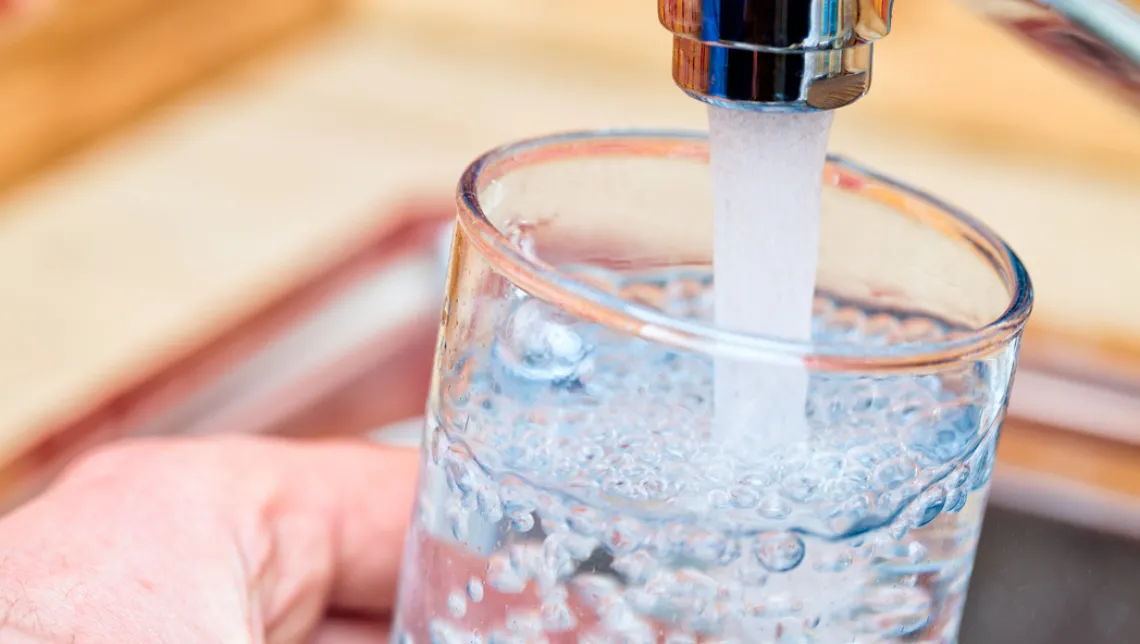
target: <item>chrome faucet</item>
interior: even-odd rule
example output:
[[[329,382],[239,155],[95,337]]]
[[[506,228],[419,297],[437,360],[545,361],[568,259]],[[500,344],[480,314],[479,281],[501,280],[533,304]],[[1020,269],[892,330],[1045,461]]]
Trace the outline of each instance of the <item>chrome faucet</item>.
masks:
[[[889,34],[893,0],[658,0],[659,22],[673,33],[673,78],[680,88],[698,100],[746,109],[781,111],[828,110],[848,105],[865,95],[871,86],[873,43]],[[965,0],[980,13],[1098,79],[1140,110],[1140,2],[1136,0]]]

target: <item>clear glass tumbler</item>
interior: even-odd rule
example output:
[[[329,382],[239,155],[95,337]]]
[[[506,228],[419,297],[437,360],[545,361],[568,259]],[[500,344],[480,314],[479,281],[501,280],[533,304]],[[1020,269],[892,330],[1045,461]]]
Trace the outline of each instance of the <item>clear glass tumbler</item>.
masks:
[[[1019,343],[1033,300],[1028,276],[1015,254],[988,228],[929,197],[838,158],[828,162],[812,340],[800,343],[721,330],[712,323],[712,202],[705,136],[670,132],[593,132],[531,140],[491,151],[465,171],[458,193],[458,217],[427,417],[417,503],[406,549],[395,627],[397,641],[410,643],[607,642],[955,642]],[[716,365],[724,362],[805,375],[804,431],[775,441],[761,414],[727,430],[713,416]]]

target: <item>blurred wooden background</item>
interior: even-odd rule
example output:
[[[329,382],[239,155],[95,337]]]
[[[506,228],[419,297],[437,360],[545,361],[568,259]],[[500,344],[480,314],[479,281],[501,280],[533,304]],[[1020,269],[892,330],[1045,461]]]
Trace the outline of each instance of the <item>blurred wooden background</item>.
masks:
[[[467,3],[448,0],[57,0],[30,4],[26,10],[8,10],[0,34],[0,150],[0,186],[9,185],[197,84],[207,81],[228,66],[306,32],[314,32],[337,14],[364,13],[383,23],[441,41],[441,47],[473,42],[595,62],[599,69],[660,75],[668,60],[669,36],[658,26],[649,0],[483,0]],[[878,47],[873,95],[848,116],[1023,155],[1049,155],[1068,163],[1130,167],[1140,165],[1140,126],[1126,111],[951,1],[897,2],[894,32]]]
[[[313,28],[330,17],[340,5],[337,0],[48,0],[34,3],[16,3],[0,11],[0,142],[0,187],[9,186],[56,159],[145,114],[147,108],[155,107],[240,60]]]

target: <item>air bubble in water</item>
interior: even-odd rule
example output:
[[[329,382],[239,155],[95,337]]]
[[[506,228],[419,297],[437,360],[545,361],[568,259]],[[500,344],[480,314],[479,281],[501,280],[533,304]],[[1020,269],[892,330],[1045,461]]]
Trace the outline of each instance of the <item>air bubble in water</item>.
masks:
[[[625,577],[628,583],[635,584],[645,583],[657,570],[658,566],[657,560],[646,552],[640,550],[622,556],[616,557],[611,566]]]
[[[542,570],[544,566],[544,549],[542,545],[531,542],[513,543],[509,548],[508,558],[515,570],[521,575],[528,579],[532,579],[536,573]]]
[[[845,456],[840,453],[828,451],[822,451],[812,455],[810,469],[819,476],[824,477],[832,477],[838,475],[844,468],[846,460]]]
[[[760,535],[755,545],[754,554],[758,562],[766,568],[774,572],[784,572],[792,570],[800,564],[805,554],[805,545],[801,538],[794,534],[787,532],[774,532]]]
[[[525,512],[530,513],[534,511],[538,504],[537,496],[534,491],[516,480],[500,485],[499,495],[505,511],[509,513]]]
[[[910,510],[910,526],[916,528],[923,527],[931,522],[940,515],[946,504],[946,493],[942,487],[937,486],[928,490],[919,496]]]
[[[522,592],[526,588],[528,577],[519,573],[509,556],[503,553],[496,553],[489,558],[486,573],[487,583],[500,592],[514,594]]]
[[[450,453],[444,462],[444,469],[449,489],[459,493],[457,501],[465,509],[475,509],[475,492],[480,486],[477,475],[468,454],[461,455],[457,453]],[[457,450],[454,446],[451,450]]]
[[[516,532],[523,533],[530,532],[534,527],[535,523],[533,514],[528,511],[513,512],[510,516],[512,527]]]
[[[576,320],[567,314],[540,300],[532,298],[524,301],[516,307],[494,344],[494,353],[500,364],[512,375],[528,380],[559,383],[574,381],[587,374],[591,370],[590,347],[574,327]]]
[[[690,611],[697,607],[706,605],[717,597],[721,588],[716,580],[700,571],[690,568],[684,568],[674,571],[663,571],[653,576],[644,586],[644,591],[661,602],[662,609],[672,613]]]
[[[913,541],[907,547],[907,559],[913,564],[918,564],[925,560],[929,553],[928,548],[921,543],[916,541]]]
[[[904,520],[899,519],[890,525],[887,530],[887,534],[896,541],[902,540],[907,534],[909,530],[909,524]]]
[[[841,503],[858,493],[868,491],[871,487],[869,483],[870,473],[862,468],[855,468],[844,471],[840,476],[828,480],[821,488],[821,494],[822,498],[832,503]]]
[[[548,536],[542,546],[542,561],[540,581],[546,586],[550,586],[572,574],[575,568],[576,564],[590,557],[597,542],[592,539],[571,533],[556,533]]]
[[[596,610],[602,606],[621,600],[622,586],[613,577],[596,574],[581,574],[576,576],[570,581],[570,585],[579,599],[587,606]]]
[[[988,483],[991,476],[995,461],[995,454],[996,442],[991,438],[984,444],[978,448],[979,452],[971,465],[972,475],[970,483],[971,490],[977,490],[983,487]]]
[[[569,607],[561,597],[553,601],[545,602],[542,606],[541,611],[542,623],[545,629],[550,632],[567,632],[573,630],[577,625],[577,620]]]
[[[472,602],[478,603],[482,601],[484,594],[484,588],[482,582],[478,579],[473,577],[468,582],[466,586],[467,595]]]
[[[707,502],[710,509],[719,510],[730,507],[732,503],[732,498],[728,491],[720,488],[711,490],[707,494]]]
[[[619,641],[630,644],[655,644],[657,635],[647,622],[638,617],[627,604],[620,600],[600,605],[598,611],[603,625],[609,630],[611,635],[616,636]]]
[[[762,500],[757,507],[757,511],[761,517],[774,521],[780,521],[788,518],[791,514],[793,510],[792,506],[787,500],[775,495],[769,495]]]
[[[881,452],[873,446],[867,445],[861,445],[853,448],[847,452],[846,459],[849,464],[861,466],[866,469],[872,469],[881,461],[883,456]]]
[[[456,618],[461,618],[466,614],[467,608],[467,601],[463,594],[459,593],[453,593],[448,598],[447,602],[449,613]]]
[[[548,539],[556,536],[560,536],[561,543],[560,546],[570,553],[573,558],[577,561],[581,561],[590,558],[599,545],[599,539],[570,532],[559,535],[552,535]]]
[[[698,530],[684,538],[683,549],[685,556],[706,563],[718,560],[724,552],[726,543],[723,536],[714,532]]]
[[[870,516],[875,505],[872,495],[864,493],[850,497],[839,507],[835,515],[830,519],[829,526],[835,534],[846,534],[859,525]]]
[[[726,604],[722,602],[709,601],[705,602],[698,602],[691,610],[687,622],[688,628],[696,632],[707,635],[716,632],[730,617],[729,611]]]
[[[846,570],[852,565],[854,557],[850,550],[831,550],[833,551],[823,553],[813,567],[820,572],[840,573]]]
[[[897,488],[913,479],[917,472],[917,468],[914,462],[905,456],[901,456],[887,460],[879,464],[875,470],[875,478],[888,489],[893,489]]]
[[[483,518],[490,523],[496,523],[503,518],[503,512],[501,500],[495,491],[485,488],[481,488],[476,492],[477,506]]]
[[[570,511],[567,521],[570,528],[579,534],[592,537],[601,533],[605,525],[599,519],[597,511],[591,508],[584,506],[576,506]]]
[[[716,561],[717,565],[727,566],[736,561],[741,555],[740,541],[734,538],[726,541],[724,547]]]
[[[947,492],[944,511],[950,513],[956,513],[961,511],[967,503],[968,496],[962,488],[954,487]]]
[[[823,480],[819,474],[810,471],[785,476],[781,484],[781,492],[787,498],[798,503],[807,503],[813,501]]]
[[[730,496],[729,503],[736,508],[745,509],[750,509],[755,508],[761,499],[761,495],[754,488],[747,486],[736,486],[729,491]]]
[[[448,519],[452,535],[457,540],[461,542],[465,541],[468,535],[470,518],[468,510],[463,507],[456,498],[452,497],[445,506],[444,511],[445,515]]]
[[[615,555],[622,555],[634,551],[644,543],[647,537],[645,529],[641,523],[633,519],[625,517],[620,517],[612,521],[604,537],[603,543],[610,552]]]
[[[970,469],[968,463],[963,463],[946,477],[945,482],[947,488],[961,488],[965,486],[970,477]]]

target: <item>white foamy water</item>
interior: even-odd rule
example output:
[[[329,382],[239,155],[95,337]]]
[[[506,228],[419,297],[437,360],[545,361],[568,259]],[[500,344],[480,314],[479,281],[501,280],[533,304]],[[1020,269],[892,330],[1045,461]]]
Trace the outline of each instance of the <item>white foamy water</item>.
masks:
[[[770,113],[745,111],[709,106],[710,154],[714,200],[714,229],[715,321],[720,328],[798,341],[811,340],[812,310],[820,232],[822,176],[833,113]],[[761,434],[769,445],[800,439],[805,431],[804,414],[808,377],[803,367],[749,363],[723,358],[716,365],[715,403],[719,429],[728,437]]]

